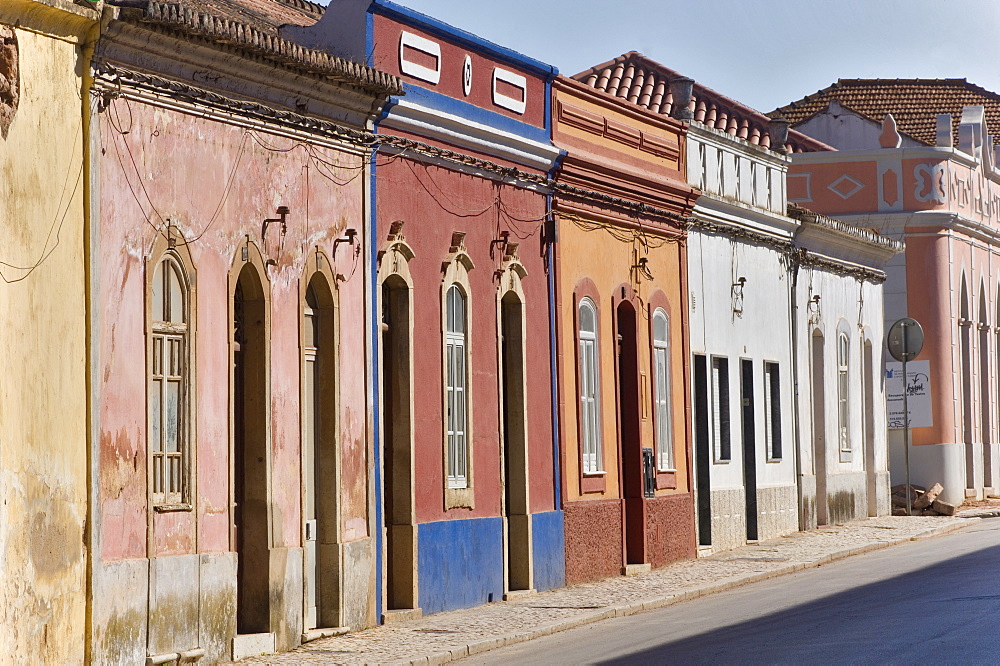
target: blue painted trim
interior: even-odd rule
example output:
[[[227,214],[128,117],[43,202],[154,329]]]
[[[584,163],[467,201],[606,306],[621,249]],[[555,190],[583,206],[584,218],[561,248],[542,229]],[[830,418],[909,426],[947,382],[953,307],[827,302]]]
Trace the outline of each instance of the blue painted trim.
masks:
[[[370,67],[374,67],[374,18],[371,12],[366,12],[365,16],[366,24],[365,28],[366,32],[366,44],[364,56],[366,64]]]
[[[373,0],[370,12],[376,10],[385,15],[418,27],[455,43],[460,44],[501,61],[532,72],[550,80],[558,76],[558,69],[555,67],[484,39],[472,33],[450,25],[444,22],[388,0]]]
[[[553,589],[565,586],[565,540],[564,511],[558,510],[547,512],[532,514],[532,544],[533,586],[538,591]]]
[[[553,472],[554,508],[562,509],[561,485],[560,442],[559,434],[560,420],[558,397],[558,380],[556,314],[555,281],[555,261],[554,242],[550,237],[546,243],[548,266],[548,296],[550,351],[550,394],[552,419]],[[556,224],[552,210],[552,193],[546,195],[546,206],[547,214],[552,220],[552,229]],[[551,180],[555,169],[548,175]],[[564,150],[559,161],[565,154]]]
[[[545,144],[551,144],[547,121],[545,127],[539,127],[440,93],[412,84],[404,84],[405,100],[444,113],[454,115],[479,124]],[[392,97],[390,103],[393,107],[400,101],[401,97]]]
[[[545,129],[550,130],[552,126],[551,121],[551,104],[552,100],[551,81],[548,79],[545,83],[544,117],[543,121]]]
[[[473,607],[502,599],[504,591],[503,556],[503,519],[498,517],[438,521],[419,524],[418,557],[419,605],[425,614]]]
[[[369,203],[370,207],[368,236],[370,248],[370,277],[372,310],[370,319],[372,342],[372,404],[374,460],[375,505],[376,531],[375,537],[376,555],[375,605],[377,622],[381,624],[383,611],[382,601],[383,575],[383,525],[384,521],[382,496],[381,451],[381,419],[379,362],[380,346],[380,311],[378,306],[380,298],[376,263],[378,228],[377,224],[376,173],[376,160],[378,151],[377,147],[371,150]]]

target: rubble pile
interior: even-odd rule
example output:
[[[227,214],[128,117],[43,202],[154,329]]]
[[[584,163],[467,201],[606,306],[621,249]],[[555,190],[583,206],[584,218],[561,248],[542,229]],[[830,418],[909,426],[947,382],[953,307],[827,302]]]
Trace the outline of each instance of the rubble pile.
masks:
[[[919,516],[954,516],[958,507],[954,505],[937,499],[944,489],[939,483],[936,483],[929,489],[914,485],[900,484],[891,488],[892,515],[906,515],[907,492],[909,492],[912,511],[910,515]]]

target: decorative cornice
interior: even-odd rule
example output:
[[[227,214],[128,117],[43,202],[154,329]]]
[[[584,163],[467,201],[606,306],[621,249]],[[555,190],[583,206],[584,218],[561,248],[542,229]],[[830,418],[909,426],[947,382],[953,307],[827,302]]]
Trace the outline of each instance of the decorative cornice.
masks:
[[[796,248],[792,259],[800,266],[814,267],[840,275],[854,278],[860,281],[867,281],[877,284],[886,282],[886,275],[884,271],[863,266],[849,262],[835,260],[802,248]]]
[[[402,84],[399,78],[367,66],[349,61],[318,50],[305,48],[290,41],[236,21],[196,11],[180,3],[150,1],[141,8],[121,8],[118,19],[127,22],[157,26],[177,31],[183,34],[264,58],[272,62],[310,75],[364,88],[375,93],[397,95],[402,93]]]
[[[230,113],[267,123],[271,123],[297,131],[305,131],[332,139],[343,141],[364,147],[372,147],[377,141],[378,137],[370,132],[352,129],[332,122],[279,109],[256,102],[235,99],[197,87],[149,74],[141,73],[117,67],[103,60],[95,59],[93,65],[95,85],[92,93],[101,98],[103,106],[112,99],[131,90],[160,95],[184,103]]]
[[[788,216],[804,224],[813,225],[842,236],[848,237],[855,241],[859,241],[894,255],[905,250],[905,244],[882,235],[874,231],[854,226],[839,220],[822,215],[793,204],[788,204]]]

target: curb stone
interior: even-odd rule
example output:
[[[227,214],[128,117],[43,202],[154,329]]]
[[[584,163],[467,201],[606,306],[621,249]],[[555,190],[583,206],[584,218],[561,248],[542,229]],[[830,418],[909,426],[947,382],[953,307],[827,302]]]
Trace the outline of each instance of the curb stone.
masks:
[[[932,538],[964,529],[979,521],[979,516],[967,518],[967,522],[931,528],[902,539],[875,542],[834,552],[813,561],[792,563],[775,570],[751,574],[701,586],[683,592],[620,605],[602,611],[566,619],[525,632],[519,632],[485,639],[444,652],[440,652],[404,662],[414,666],[426,664],[436,665],[446,663],[501,647],[510,646],[614,617],[623,617],[665,607],[688,600],[722,592],[738,587],[821,566],[839,560],[909,542]]]

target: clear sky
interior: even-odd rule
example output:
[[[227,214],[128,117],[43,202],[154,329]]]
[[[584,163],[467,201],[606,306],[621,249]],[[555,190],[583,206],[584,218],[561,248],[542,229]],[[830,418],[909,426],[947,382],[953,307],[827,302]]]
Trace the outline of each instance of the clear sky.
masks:
[[[724,94],[765,112],[826,87],[840,78],[964,78],[989,90],[1000,92],[1000,0],[707,0],[395,0],[401,4],[558,67],[562,74],[572,75],[634,49]]]

